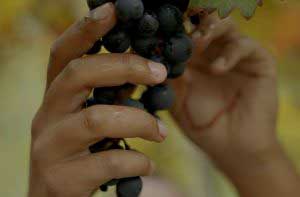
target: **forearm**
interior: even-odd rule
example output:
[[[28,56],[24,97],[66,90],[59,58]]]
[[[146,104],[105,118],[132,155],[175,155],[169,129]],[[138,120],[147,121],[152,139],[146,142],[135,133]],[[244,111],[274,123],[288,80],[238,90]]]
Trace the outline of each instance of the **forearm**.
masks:
[[[240,165],[234,166],[236,167],[229,168],[224,171],[236,188],[241,197],[267,197],[265,196],[280,197],[287,196],[292,197],[296,197],[300,195],[300,179],[295,168],[282,150],[279,147],[279,152],[269,157],[265,160],[261,158],[256,158],[257,160],[248,161],[245,159],[240,161]]]

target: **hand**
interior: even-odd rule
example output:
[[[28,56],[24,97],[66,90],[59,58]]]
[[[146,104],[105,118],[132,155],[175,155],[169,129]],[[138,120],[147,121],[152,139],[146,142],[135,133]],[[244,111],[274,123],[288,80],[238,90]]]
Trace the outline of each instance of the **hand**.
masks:
[[[278,104],[275,63],[271,55],[256,42],[240,34],[230,19],[220,20],[212,15],[204,19],[192,36],[195,46],[194,53],[189,63],[188,68],[184,76],[173,82],[177,98],[176,106],[172,110],[173,114],[188,137],[203,150],[204,150],[215,163],[233,182],[239,189],[241,196],[283,196],[295,188],[296,173],[281,149],[275,134],[276,128]],[[266,182],[266,188],[281,188],[281,191],[274,195],[270,193],[261,193],[250,186],[254,182],[258,183]],[[285,174],[282,178],[278,175],[273,181],[270,175],[275,171]],[[281,183],[280,179],[289,179],[285,176],[293,177],[292,181],[288,181],[290,185]],[[264,173],[268,174],[268,178],[262,177]]]
[[[113,150],[92,154],[88,150],[89,146],[105,138],[129,138],[138,137],[151,141],[160,142],[164,140],[166,136],[165,127],[152,116],[144,111],[129,107],[119,106],[98,105],[85,109],[81,107],[94,87],[113,86],[121,85],[125,83],[142,84],[148,85],[160,83],[165,80],[167,74],[164,66],[131,54],[106,54],[82,57],[99,37],[105,35],[116,23],[115,11],[113,4],[109,3],[90,12],[88,16],[71,26],[54,44],[51,53],[49,64],[47,86],[43,102],[33,121],[32,128],[31,162],[29,197],[42,196],[60,196],[85,197],[89,196],[102,184],[112,179],[148,175],[153,172],[153,163],[144,155],[135,151]]]

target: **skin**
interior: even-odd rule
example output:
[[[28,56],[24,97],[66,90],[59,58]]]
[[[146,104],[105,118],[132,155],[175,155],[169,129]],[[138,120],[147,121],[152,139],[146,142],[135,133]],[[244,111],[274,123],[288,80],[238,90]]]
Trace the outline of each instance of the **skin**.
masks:
[[[143,154],[135,151],[112,150],[94,154],[89,154],[88,147],[103,138],[138,138],[161,143],[167,137],[167,130],[162,123],[146,112],[131,107],[99,105],[82,110],[82,105],[94,87],[109,87],[127,83],[153,85],[163,82],[167,74],[164,66],[132,54],[105,54],[83,57],[93,43],[108,32],[117,23],[113,5],[109,3],[92,11],[85,17],[74,24],[56,40],[52,47],[48,66],[47,85],[43,102],[32,123],[31,161],[29,195],[31,197],[42,196],[87,197],[92,195],[101,184],[115,178],[150,175],[154,169],[153,162]],[[299,196],[299,181],[294,169],[281,149],[275,135],[277,105],[276,74],[272,57],[254,42],[240,35],[229,20],[219,21],[212,17],[208,17],[192,36],[195,42],[194,56],[189,63],[189,69],[183,77],[173,82],[178,98],[172,112],[190,139],[210,156],[218,167],[225,173],[236,186],[242,196]]]
[[[187,136],[213,160],[216,166],[226,174],[236,187],[241,196],[245,197],[284,196],[300,196],[300,187],[299,177],[295,169],[282,150],[276,136],[276,129],[278,101],[275,63],[271,55],[256,42],[240,34],[231,19],[219,20],[216,16],[210,15],[203,20],[199,27],[195,27],[192,37],[195,44],[194,53],[190,61],[184,76],[174,81],[173,86],[176,92],[177,101],[172,113]]]
[[[150,175],[154,170],[153,162],[143,154],[135,151],[112,150],[94,154],[89,153],[88,147],[104,138],[131,138],[138,137],[149,141],[162,142],[166,136],[166,129],[163,124],[147,113],[141,110],[129,107],[100,105],[91,107],[87,109],[81,109],[93,87],[109,87],[127,83],[153,85],[165,81],[167,73],[164,66],[147,60],[135,55],[119,54],[100,55],[87,57],[82,57],[97,39],[107,33],[115,24],[116,20],[114,6],[107,4],[93,11],[87,16],[70,27],[54,44],[51,50],[48,73],[47,86],[43,102],[32,123],[31,167],[29,196],[33,197],[38,196],[68,196],[77,197],[91,196],[100,185],[112,179],[119,178]]]

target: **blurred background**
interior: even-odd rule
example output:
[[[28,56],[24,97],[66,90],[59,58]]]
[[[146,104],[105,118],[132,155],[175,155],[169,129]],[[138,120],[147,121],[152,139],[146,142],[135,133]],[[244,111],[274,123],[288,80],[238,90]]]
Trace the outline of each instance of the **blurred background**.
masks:
[[[45,82],[46,69],[50,45],[60,33],[64,31],[74,20],[81,17],[88,10],[84,0],[62,0],[58,1],[48,0],[1,0],[0,13],[0,94],[0,148],[0,196],[18,197],[26,195],[28,178],[30,135],[30,128],[31,120],[41,101]],[[237,12],[233,14],[242,31],[259,41],[273,52],[278,61],[280,89],[280,119],[278,127],[279,137],[290,157],[300,170],[300,85],[299,81],[300,71],[300,28],[299,24],[300,12],[300,0],[291,0],[284,2],[277,0],[267,0],[263,8],[259,8],[254,18],[249,21],[244,20]],[[161,145],[147,143],[137,140],[131,142],[140,150],[151,156],[157,163],[158,170],[157,175],[166,178],[183,191],[187,197],[213,197],[217,196],[230,197],[237,196],[231,185],[210,163],[200,151],[195,149],[178,130],[170,117],[163,115],[172,130],[166,142]]]

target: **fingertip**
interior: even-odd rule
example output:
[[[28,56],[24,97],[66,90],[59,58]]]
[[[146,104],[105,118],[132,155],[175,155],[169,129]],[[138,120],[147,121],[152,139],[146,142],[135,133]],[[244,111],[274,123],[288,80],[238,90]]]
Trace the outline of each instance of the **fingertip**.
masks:
[[[214,74],[221,74],[225,72],[226,70],[226,59],[223,57],[221,57],[217,59],[211,64],[211,72]]]
[[[156,166],[154,161],[150,160],[150,167],[148,175],[151,176],[149,175],[153,175],[156,169]]]
[[[109,2],[95,9],[90,12],[90,18],[91,18],[97,21],[98,20],[104,20],[109,17],[113,15],[114,11],[114,5],[110,2]]]
[[[160,83],[166,80],[167,76],[167,72],[166,67],[162,64],[151,61],[150,62],[149,60],[148,65],[156,83]]]
[[[167,136],[168,134],[168,130],[164,123],[160,120],[157,120],[158,127],[159,133],[159,134],[163,141]]]

